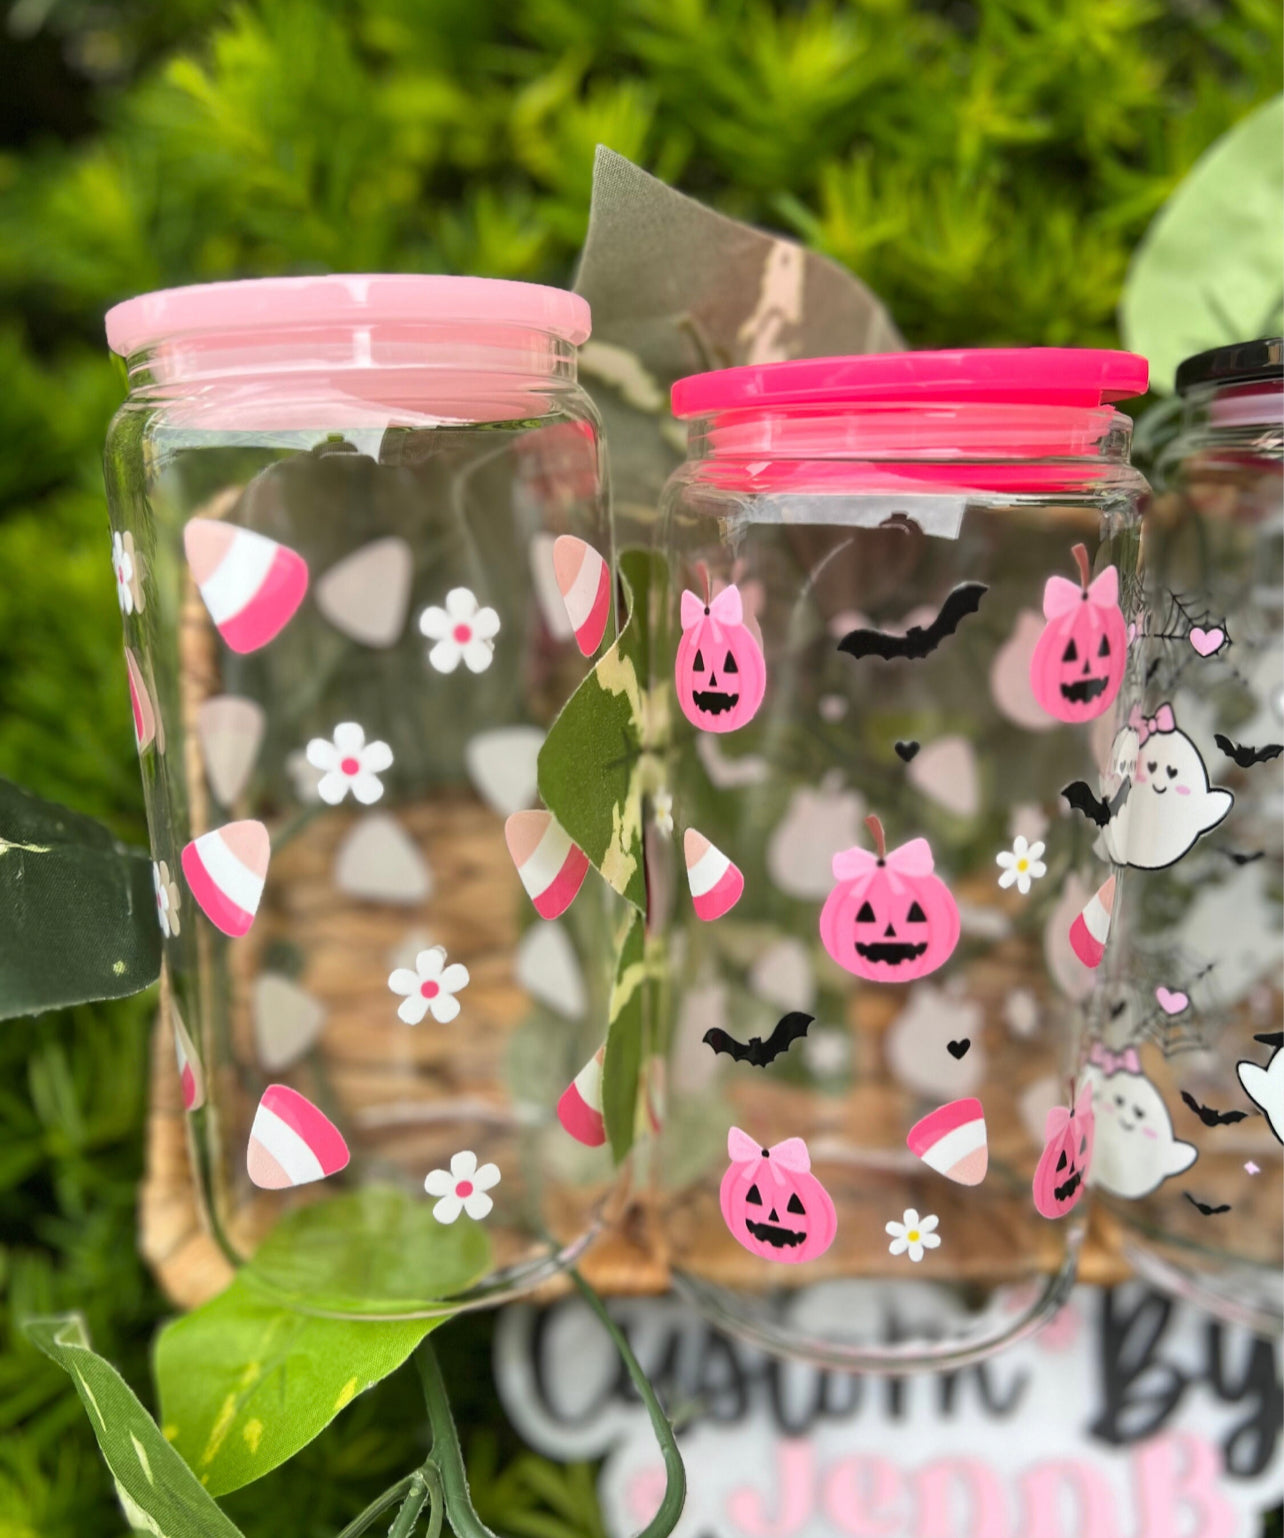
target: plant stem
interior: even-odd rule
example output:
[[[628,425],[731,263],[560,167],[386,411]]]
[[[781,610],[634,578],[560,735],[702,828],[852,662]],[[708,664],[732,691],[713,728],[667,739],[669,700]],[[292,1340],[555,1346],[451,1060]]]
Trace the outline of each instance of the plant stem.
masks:
[[[342,1529],[337,1538],[359,1538],[360,1534],[366,1532],[375,1519],[404,1496],[411,1486],[415,1478],[413,1474],[405,1477],[379,1495],[350,1523]]]
[[[685,1503],[686,1489],[685,1469],[672,1427],[649,1381],[637,1360],[623,1332],[611,1318],[602,1300],[576,1269],[571,1268],[570,1275],[581,1294],[612,1339],[635,1388],[644,1402],[666,1470],[666,1487],[664,1496],[654,1518],[642,1531],[638,1538],[668,1538],[680,1518]]]
[[[389,1531],[388,1538],[410,1538],[417,1524],[424,1507],[430,1499],[431,1489],[423,1467],[410,1476],[410,1487],[394,1522]]]
[[[478,1516],[471,1503],[465,1467],[444,1381],[430,1338],[424,1338],[413,1357],[422,1382],[432,1437],[432,1456],[422,1472],[428,1478],[430,1469],[440,1476],[441,1496],[434,1513],[444,1510],[456,1538],[497,1538]],[[634,1386],[645,1405],[666,1467],[666,1490],[658,1512],[637,1538],[669,1538],[681,1515],[686,1495],[685,1470],[671,1425],[626,1339],[595,1292],[574,1268],[569,1274],[616,1346]],[[436,1529],[431,1530],[428,1538],[436,1538]]]

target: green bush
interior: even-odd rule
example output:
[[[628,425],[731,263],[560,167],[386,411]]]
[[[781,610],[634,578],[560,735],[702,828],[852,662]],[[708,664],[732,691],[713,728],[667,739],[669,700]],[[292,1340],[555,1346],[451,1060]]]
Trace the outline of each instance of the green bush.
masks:
[[[602,141],[727,212],[796,234],[858,271],[885,298],[912,345],[1109,342],[1129,251],[1199,153],[1280,84],[1281,15],[1277,0],[777,0],[262,0],[258,3],[16,0],[0,50],[8,146],[0,155],[0,772],[141,835],[142,822],[102,505],[99,449],[121,382],[102,345],[101,314],[112,301],[147,288],[233,276],[332,270],[458,271],[567,282],[586,223],[593,147]],[[15,1337],[20,1314],[86,1308],[96,1342],[145,1394],[148,1340],[163,1305],[134,1254],[134,1187],[140,1173],[150,999],[9,1026],[0,1054],[0,1536],[120,1532],[107,1478],[68,1381]],[[329,1533],[415,1454],[406,1386],[393,1378],[288,1467],[235,1501],[247,1533]],[[491,1512],[513,1531],[586,1533],[581,1484],[547,1485],[521,1464],[494,1478]],[[485,1325],[460,1324],[460,1345],[481,1349]],[[474,1427],[494,1416],[481,1388],[471,1409]]]

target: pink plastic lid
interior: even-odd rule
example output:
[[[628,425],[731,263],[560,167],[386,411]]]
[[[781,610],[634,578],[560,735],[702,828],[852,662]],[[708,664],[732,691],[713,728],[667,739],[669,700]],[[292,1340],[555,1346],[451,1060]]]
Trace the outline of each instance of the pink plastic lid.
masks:
[[[537,330],[579,346],[590,336],[590,307],[580,295],[553,287],[504,280],[442,275],[338,275],[272,278],[180,287],[142,295],[113,307],[106,315],[107,340],[112,351],[125,357],[167,338],[288,326],[399,325],[427,322],[506,324]]]
[[[1142,356],[1120,351],[1066,348],[1030,348],[907,352],[809,359],[732,368],[685,377],[672,385],[672,410],[681,419],[725,411],[844,403],[954,403],[971,402],[1092,407],[1144,394],[1148,383],[1148,361]]]

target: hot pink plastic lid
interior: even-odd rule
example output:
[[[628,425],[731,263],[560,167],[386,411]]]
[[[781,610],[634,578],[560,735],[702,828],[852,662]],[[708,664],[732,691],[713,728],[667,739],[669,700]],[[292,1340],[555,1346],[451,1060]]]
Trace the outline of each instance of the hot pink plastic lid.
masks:
[[[907,352],[820,358],[731,368],[685,377],[672,386],[673,414],[682,419],[731,410],[843,403],[951,403],[974,402],[1091,407],[1144,394],[1148,383],[1148,362],[1143,356],[1120,351],[1066,348],[1030,348]]]
[[[508,324],[532,328],[579,346],[590,336],[590,307],[580,295],[553,287],[512,281],[448,275],[333,275],[225,282],[168,289],[145,294],[114,306],[106,315],[107,340],[112,351],[124,357],[171,337],[286,326],[389,325],[441,322]]]

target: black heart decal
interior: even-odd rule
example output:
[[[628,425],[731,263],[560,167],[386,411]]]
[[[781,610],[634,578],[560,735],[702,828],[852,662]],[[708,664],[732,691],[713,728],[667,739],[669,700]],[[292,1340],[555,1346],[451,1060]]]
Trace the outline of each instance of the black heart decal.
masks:
[[[947,1043],[947,1051],[957,1060],[961,1060],[966,1054],[970,1048],[971,1042],[969,1037],[959,1040],[952,1040]]]
[[[897,740],[894,745],[896,753],[904,762],[909,763],[916,756],[920,749],[920,743],[915,740]]]

